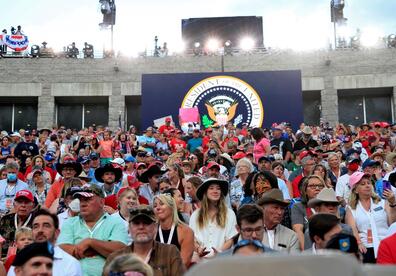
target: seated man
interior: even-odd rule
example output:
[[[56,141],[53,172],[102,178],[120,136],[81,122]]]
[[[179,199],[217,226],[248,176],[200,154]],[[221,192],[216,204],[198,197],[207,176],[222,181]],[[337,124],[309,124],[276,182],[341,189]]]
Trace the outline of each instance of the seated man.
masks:
[[[264,231],[264,226],[263,213],[261,208],[256,205],[252,204],[245,204],[239,208],[236,216],[237,222],[236,228],[238,232],[230,241],[231,248],[219,254],[219,256],[225,256],[232,255],[236,247],[240,241],[244,241],[253,240],[260,242],[260,244],[263,239]],[[262,253],[275,252],[271,248],[263,245],[260,249]],[[241,244],[238,245],[242,247]]]
[[[127,232],[122,222],[104,212],[104,197],[103,190],[95,184],[85,188],[80,192],[75,193],[74,197],[80,199],[80,216],[70,218],[64,222],[60,235],[57,242],[62,249],[79,260],[81,264],[84,275],[101,275],[105,260],[109,254],[122,248],[127,244]]]
[[[5,240],[2,244],[2,256],[5,257],[9,248],[13,243],[15,236],[16,229],[25,226],[31,228],[34,215],[33,213],[34,205],[34,198],[32,193],[28,190],[22,190],[17,192],[13,200],[13,204],[15,213],[11,213],[6,215],[1,218],[0,223],[0,234]]]
[[[296,233],[290,229],[280,224],[282,220],[284,213],[285,208],[289,203],[284,200],[282,192],[278,189],[272,189],[264,194],[257,202],[258,205],[262,207],[264,216],[264,227],[263,244],[277,251],[285,251],[289,252],[294,251],[300,251],[300,247]]]
[[[307,206],[314,209],[316,213],[325,213],[332,214],[339,217],[339,206],[341,203],[337,200],[335,192],[332,188],[324,188],[317,196],[309,201]],[[312,247],[312,243],[309,234],[309,229],[307,229],[304,234],[304,249],[308,249]],[[343,233],[353,235],[352,229],[348,224],[340,223]]]
[[[117,256],[129,253],[134,253],[152,267],[154,272],[154,276],[166,275],[171,276],[176,276],[183,275],[185,271],[185,268],[178,250],[173,244],[165,244],[155,241],[156,233],[157,235],[158,224],[152,208],[146,205],[141,205],[131,211],[129,225],[129,231],[133,240],[132,244],[121,249],[113,253],[107,258],[106,265],[110,263]]]
[[[320,214],[316,214],[310,218],[309,223],[309,232],[311,240],[313,244],[311,248],[306,251],[311,253],[316,254],[318,249],[325,249],[327,242],[331,239],[333,235],[340,233],[342,229],[340,225],[340,221],[338,217],[334,215],[326,213],[322,213]]]
[[[45,242],[43,243],[33,243],[28,245],[19,252],[17,254],[12,265],[15,267],[15,273],[17,276],[34,275],[53,275],[52,271],[54,256],[54,250],[51,244]]]

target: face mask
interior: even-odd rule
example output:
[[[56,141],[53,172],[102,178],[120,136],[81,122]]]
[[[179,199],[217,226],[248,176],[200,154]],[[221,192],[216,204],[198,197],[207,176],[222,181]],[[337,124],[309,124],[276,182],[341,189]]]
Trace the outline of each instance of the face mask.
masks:
[[[16,182],[17,178],[17,175],[14,173],[8,173],[7,176],[7,180],[10,182]]]
[[[353,172],[357,171],[359,167],[359,164],[357,163],[352,163],[348,165],[348,170],[352,171]]]

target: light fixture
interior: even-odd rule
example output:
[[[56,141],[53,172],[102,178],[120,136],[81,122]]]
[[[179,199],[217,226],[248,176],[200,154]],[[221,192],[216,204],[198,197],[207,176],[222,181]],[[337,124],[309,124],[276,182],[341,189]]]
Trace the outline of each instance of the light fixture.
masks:
[[[224,44],[224,55],[230,55],[234,54],[232,52],[232,42],[229,40],[227,40]]]
[[[218,51],[219,47],[219,41],[217,39],[213,38],[209,39],[206,45],[207,50],[211,53],[216,53],[214,52]]]
[[[392,34],[388,36],[387,40],[387,44],[388,48],[396,48],[396,35],[394,34]]]
[[[360,44],[360,38],[357,36],[353,36],[351,39],[351,40],[350,44],[352,49],[359,49],[361,45]]]
[[[245,51],[249,51],[253,49],[255,44],[254,40],[250,37],[244,37],[246,38],[242,38],[240,42],[240,48]]]
[[[202,49],[201,44],[200,42],[196,42],[194,43],[193,54],[196,56],[198,56],[202,54]]]
[[[31,56],[35,58],[40,56],[40,47],[37,45],[32,45],[31,48]]]

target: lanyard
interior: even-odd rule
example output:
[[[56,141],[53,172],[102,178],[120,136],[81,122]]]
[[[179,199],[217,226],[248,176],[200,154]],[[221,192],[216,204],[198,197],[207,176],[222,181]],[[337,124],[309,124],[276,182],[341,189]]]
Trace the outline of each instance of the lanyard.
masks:
[[[90,238],[92,238],[95,231],[97,229],[103,224],[105,220],[103,220],[107,217],[103,216],[100,220],[101,220],[99,223],[97,222],[92,229],[92,231],[85,222],[84,220],[84,225],[90,234]]]
[[[25,222],[21,227],[25,227],[29,222],[32,216],[32,215],[31,213]],[[17,214],[15,214],[14,219],[15,228],[16,230],[18,229]]]
[[[7,182],[7,185],[4,192],[4,196],[7,197],[14,197],[16,193],[16,189],[17,183],[15,185],[11,185],[11,187]],[[12,191],[13,193],[13,194],[11,193]]]
[[[174,232],[175,228],[175,224],[172,224],[171,230],[169,235],[168,240],[166,244],[171,244],[171,242]],[[160,241],[161,243],[165,243],[164,240],[161,226],[159,226],[159,233]]]
[[[151,257],[152,247],[146,256],[144,260],[145,263],[148,264]]]

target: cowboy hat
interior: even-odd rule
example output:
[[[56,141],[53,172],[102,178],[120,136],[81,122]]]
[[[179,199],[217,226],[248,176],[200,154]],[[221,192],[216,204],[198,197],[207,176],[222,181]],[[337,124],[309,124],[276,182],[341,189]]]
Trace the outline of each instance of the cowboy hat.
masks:
[[[59,174],[62,175],[62,170],[67,167],[69,168],[73,168],[76,172],[75,176],[77,176],[81,174],[82,168],[81,164],[76,162],[75,161],[74,159],[70,158],[64,158],[66,159],[62,162],[64,163],[57,163],[56,165],[56,169]]]
[[[225,180],[218,179],[214,178],[209,178],[203,182],[197,189],[196,193],[196,197],[200,200],[204,199],[203,198],[203,196],[206,192],[210,185],[215,184],[219,185],[222,193],[224,197],[228,194],[229,185],[227,181]]]
[[[335,193],[335,191],[331,188],[323,188],[321,192],[314,198],[308,201],[308,205],[307,206],[311,208],[315,207],[320,204],[323,203],[335,203],[339,205],[340,203],[337,199]]]
[[[277,189],[271,189],[271,190],[263,194],[261,198],[257,201],[257,205],[261,206],[266,204],[273,203],[280,205],[284,207],[288,206],[289,204],[289,202],[285,201],[281,190]]]
[[[140,181],[144,183],[148,183],[149,182],[149,178],[155,175],[161,175],[164,173],[159,166],[155,164],[151,164],[147,169],[139,178],[139,182]]]
[[[106,164],[105,166],[97,168],[95,171],[95,177],[98,182],[103,182],[102,178],[105,172],[111,172],[115,174],[115,181],[116,183],[119,182],[122,177],[122,170],[119,168],[114,167],[112,164]]]
[[[234,166],[235,164],[235,162],[234,161],[228,153],[223,153],[219,156],[230,162],[230,164]]]

